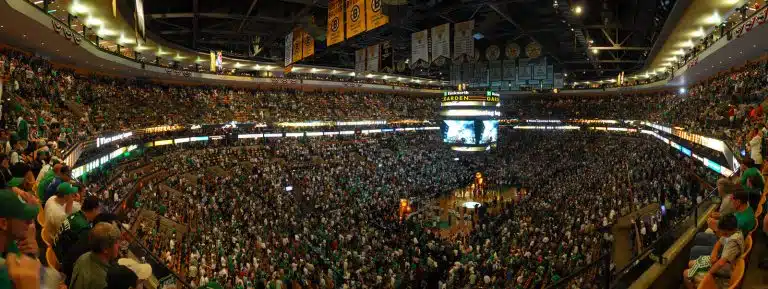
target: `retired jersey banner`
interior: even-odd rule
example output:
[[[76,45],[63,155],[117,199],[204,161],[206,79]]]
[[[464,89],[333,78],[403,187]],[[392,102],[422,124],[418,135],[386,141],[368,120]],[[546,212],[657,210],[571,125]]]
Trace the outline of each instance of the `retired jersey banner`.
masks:
[[[366,20],[366,30],[370,31],[383,25],[388,23],[389,17],[383,14],[382,5],[383,0],[365,0],[366,8],[365,16]]]
[[[431,28],[431,32],[432,36],[431,41],[432,42],[431,49],[431,62],[441,57],[450,58],[450,26],[448,23]]]
[[[454,44],[453,59],[458,60],[463,59],[464,55],[470,58],[474,55],[474,42],[473,35],[474,23],[474,20],[468,21],[454,24]]]
[[[302,59],[304,59],[314,55],[315,51],[314,42],[314,38],[309,34],[303,31],[302,36],[303,40],[302,51]]]
[[[412,48],[411,67],[415,67],[420,61],[429,62],[428,39],[428,30],[421,30],[423,31],[416,32],[412,34]]]
[[[393,73],[395,68],[394,65],[394,56],[392,48],[390,41],[385,41],[380,44],[380,67],[382,72]]]
[[[380,46],[381,45],[378,44],[370,46],[367,48],[366,71],[377,72],[379,71],[380,61]]]
[[[490,81],[500,81],[502,78],[502,63],[499,59],[495,61],[490,61],[489,64],[489,75]]]
[[[518,72],[517,76],[518,80],[528,80],[532,79],[532,70],[530,65],[529,67],[529,59],[519,59],[518,68]]]
[[[343,0],[329,0],[328,9],[328,15],[327,40],[327,47],[344,41],[344,33],[343,4]]]
[[[355,55],[355,76],[359,78],[364,77],[364,73],[366,68],[366,48],[356,50]]]
[[[562,73],[554,73],[554,85],[552,85],[556,88],[563,88],[564,84],[564,78]]]
[[[542,80],[546,79],[547,74],[547,70],[545,65],[534,65],[533,79],[538,80]]]
[[[509,80],[514,81],[518,80],[516,79],[517,67],[514,59],[510,59],[512,60],[504,60],[503,63],[503,74],[502,76],[504,80]]]
[[[293,61],[293,42],[294,44],[293,37],[293,32],[292,32],[285,36],[285,46],[284,44],[285,50],[284,65],[286,66],[290,65]]]
[[[293,44],[292,59],[294,63],[300,61],[302,58],[302,54],[303,34],[304,34],[302,30],[296,29],[293,33]]]
[[[346,0],[346,39],[351,38],[365,31],[365,12],[363,9],[363,0]]]

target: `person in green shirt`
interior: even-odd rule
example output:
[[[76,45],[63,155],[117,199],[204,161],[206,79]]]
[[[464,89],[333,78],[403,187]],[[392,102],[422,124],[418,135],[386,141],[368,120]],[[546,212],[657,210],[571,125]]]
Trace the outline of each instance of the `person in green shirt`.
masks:
[[[31,205],[24,202],[14,193],[8,190],[0,190],[0,254],[4,259],[10,255],[14,255],[14,261],[17,255],[22,253],[35,255],[37,250],[36,242],[33,238],[30,242],[30,228],[33,228],[34,222],[39,210],[37,206]],[[15,288],[6,266],[2,266],[0,270],[0,289],[6,289]]]
[[[87,237],[87,233],[91,229],[93,220],[101,213],[101,206],[97,197],[92,196],[86,198],[83,202],[81,210],[68,216],[62,224],[59,230],[56,234],[56,242],[52,245],[60,261],[63,259],[63,254],[69,250],[71,246],[75,244],[81,237]]]
[[[722,178],[718,179],[717,183],[718,195],[722,198],[737,191],[747,190],[749,189],[747,180],[752,177],[758,178],[762,181],[757,184],[751,184],[755,187],[764,187],[764,180],[760,171],[759,166],[755,164],[751,158],[744,158],[740,161],[740,165],[739,169],[741,173],[740,177]]]

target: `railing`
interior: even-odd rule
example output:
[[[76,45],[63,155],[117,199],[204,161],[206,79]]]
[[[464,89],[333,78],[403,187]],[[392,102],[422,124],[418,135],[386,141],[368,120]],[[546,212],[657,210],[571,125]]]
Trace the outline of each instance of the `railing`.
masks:
[[[733,38],[735,33],[737,38],[743,34],[744,25],[755,18],[761,13],[767,13],[768,5],[762,5],[764,6],[750,14],[745,13],[735,21],[732,21],[726,18],[726,21],[717,26],[709,34],[702,38],[700,44],[693,47],[690,52],[685,54],[680,60],[674,63],[674,70],[680,69],[688,65],[692,65],[699,61],[698,56],[700,55],[723,38],[726,38],[730,42]],[[758,24],[753,22],[756,27]]]
[[[125,239],[128,239],[128,249],[134,254],[137,259],[142,260],[142,257],[152,268],[152,272],[159,282],[158,286],[156,287],[161,289],[164,287],[172,284],[187,289],[192,289],[194,288],[175,272],[166,266],[163,261],[157,258],[149,249],[142,245],[138,238],[129,231],[122,228],[120,228]]]
[[[253,73],[238,73],[232,74],[212,73],[201,67],[192,71],[175,61],[169,62],[173,64],[164,65],[159,56],[154,62],[142,61],[141,52],[135,51],[129,47],[122,46],[114,42],[104,43],[118,48],[122,48],[125,52],[117,49],[113,50],[107,49],[107,45],[101,45],[100,40],[107,41],[101,38],[95,33],[93,28],[88,27],[74,15],[69,14],[66,10],[50,12],[45,10],[45,5],[53,0],[39,1],[23,0],[66,28],[83,37],[83,40],[89,43],[95,48],[101,51],[144,66],[151,66],[165,69],[167,73],[179,76],[188,76],[189,73],[199,73],[203,75],[217,75],[238,76],[254,78],[259,77],[295,81],[300,84],[303,79],[281,77],[265,76],[254,76]],[[442,88],[445,86],[435,85],[428,85],[430,81],[440,82],[441,81],[426,79],[419,79],[414,80],[415,84],[409,84],[396,81],[392,81],[382,80],[381,82],[371,81],[367,81],[367,78],[354,78],[347,82],[351,83],[360,83],[389,86],[393,88],[400,87],[415,89],[428,89],[433,90]],[[75,25],[79,24],[87,28],[82,31],[77,31],[70,29],[74,23]],[[66,13],[67,22],[54,16],[54,13]],[[328,80],[320,78],[307,78],[307,80],[333,81],[344,82],[341,80]],[[389,77],[396,80],[399,75],[394,75]],[[422,82],[427,82],[427,85],[421,85]],[[134,56],[132,57],[126,56],[126,54]],[[40,6],[35,4],[40,2]],[[416,77],[407,77],[415,79]]]

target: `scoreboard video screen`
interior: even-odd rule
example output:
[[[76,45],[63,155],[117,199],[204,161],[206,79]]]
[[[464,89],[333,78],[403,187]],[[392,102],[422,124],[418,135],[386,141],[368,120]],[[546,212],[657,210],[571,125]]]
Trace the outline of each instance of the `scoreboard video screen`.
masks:
[[[452,150],[463,151],[485,151],[495,147],[498,137],[498,119],[500,115],[499,109],[500,103],[498,94],[491,91],[452,91],[443,93],[441,114],[442,118],[441,129],[443,142],[451,146]]]

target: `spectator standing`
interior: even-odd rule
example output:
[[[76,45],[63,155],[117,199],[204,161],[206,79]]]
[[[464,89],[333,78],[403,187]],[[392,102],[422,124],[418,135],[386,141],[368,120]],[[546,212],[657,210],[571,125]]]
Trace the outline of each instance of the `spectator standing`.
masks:
[[[103,289],[107,287],[107,272],[110,266],[110,263],[117,259],[119,252],[119,240],[120,234],[118,228],[112,224],[103,222],[97,224],[91,231],[89,238],[90,251],[79,257],[75,263],[71,277],[69,289]]]

